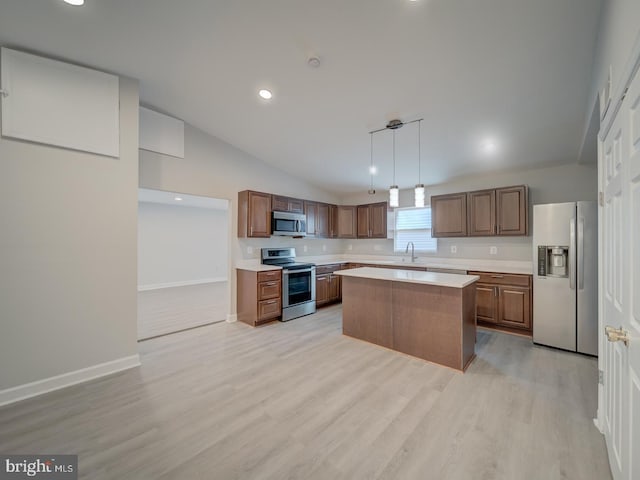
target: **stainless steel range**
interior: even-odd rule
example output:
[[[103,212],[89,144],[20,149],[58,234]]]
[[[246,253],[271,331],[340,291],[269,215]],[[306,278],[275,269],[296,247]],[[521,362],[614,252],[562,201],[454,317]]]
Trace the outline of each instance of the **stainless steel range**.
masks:
[[[282,321],[287,321],[295,318],[314,313],[316,309],[316,292],[315,288],[316,266],[312,263],[299,263],[295,261],[296,256],[295,248],[262,248],[261,253],[262,264],[282,266],[283,272],[282,303]]]

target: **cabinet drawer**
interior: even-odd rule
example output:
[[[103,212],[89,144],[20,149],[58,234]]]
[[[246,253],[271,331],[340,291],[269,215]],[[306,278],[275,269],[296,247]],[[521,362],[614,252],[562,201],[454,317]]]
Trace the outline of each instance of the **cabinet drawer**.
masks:
[[[281,270],[272,270],[268,271],[264,271],[258,272],[257,278],[258,282],[277,281],[275,280],[280,281],[281,279]]]
[[[482,272],[470,271],[467,275],[476,275],[480,277],[477,283],[486,283],[496,285],[512,285],[525,287],[529,287],[531,284],[531,275],[506,274],[500,273]]]
[[[342,265],[340,264],[332,264],[328,265],[316,266],[316,275],[320,275],[328,273],[332,273],[336,271],[338,271],[342,269]]]
[[[265,300],[275,298],[279,298],[281,295],[281,283],[278,279],[278,281],[262,282],[258,283],[258,300]]]
[[[275,299],[265,300],[258,302],[258,320],[260,321],[268,319],[277,317],[281,315],[281,302],[279,297]]]

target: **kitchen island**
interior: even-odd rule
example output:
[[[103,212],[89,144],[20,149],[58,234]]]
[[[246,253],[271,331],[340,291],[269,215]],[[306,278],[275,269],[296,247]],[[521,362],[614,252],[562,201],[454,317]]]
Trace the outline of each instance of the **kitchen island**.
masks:
[[[462,371],[466,369],[475,356],[476,325],[475,321],[476,285],[479,276],[365,267],[334,272],[342,277],[343,334]]]

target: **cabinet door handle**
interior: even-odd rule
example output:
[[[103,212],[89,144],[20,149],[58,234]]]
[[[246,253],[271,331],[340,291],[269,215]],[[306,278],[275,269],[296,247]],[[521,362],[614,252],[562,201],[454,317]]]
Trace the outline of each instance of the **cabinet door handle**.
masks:
[[[277,282],[267,282],[266,285],[268,286],[272,286],[277,285]]]
[[[269,300],[271,301],[267,301],[266,304],[274,304],[278,301],[276,300]]]
[[[253,234],[253,226],[250,226],[250,236],[254,235]]]
[[[502,275],[491,275],[491,278],[504,278],[504,276]]]
[[[494,296],[497,297],[498,295],[498,288],[496,287],[494,287]]]

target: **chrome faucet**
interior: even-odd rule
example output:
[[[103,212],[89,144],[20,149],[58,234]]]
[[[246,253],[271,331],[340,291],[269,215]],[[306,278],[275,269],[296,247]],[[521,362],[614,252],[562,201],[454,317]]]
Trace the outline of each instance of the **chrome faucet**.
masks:
[[[409,243],[408,241],[405,251],[405,253],[408,253],[409,249],[409,246],[411,246],[411,260],[412,264],[417,258],[417,256],[415,256],[415,247],[413,242],[411,240]]]

